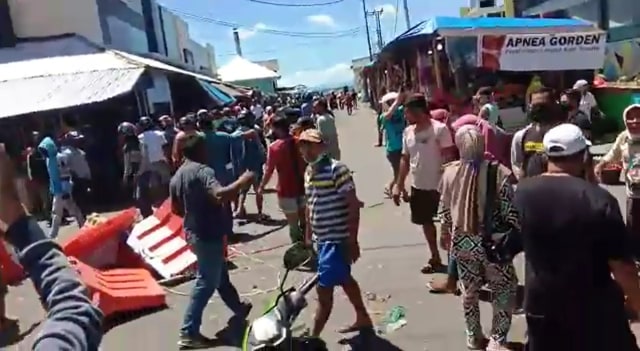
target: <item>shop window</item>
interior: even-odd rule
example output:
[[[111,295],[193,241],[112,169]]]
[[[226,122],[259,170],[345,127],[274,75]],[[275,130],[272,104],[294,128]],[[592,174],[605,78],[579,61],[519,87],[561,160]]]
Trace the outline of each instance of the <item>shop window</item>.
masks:
[[[183,58],[185,63],[190,64],[194,64],[194,57],[192,52],[188,49],[183,49]]]
[[[628,25],[640,25],[640,5],[637,0],[608,0],[609,14],[609,27],[612,28]]]

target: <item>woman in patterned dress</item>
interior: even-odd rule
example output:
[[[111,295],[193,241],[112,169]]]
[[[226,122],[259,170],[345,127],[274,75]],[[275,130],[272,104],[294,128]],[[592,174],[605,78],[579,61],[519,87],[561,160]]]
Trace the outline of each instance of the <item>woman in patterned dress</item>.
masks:
[[[487,170],[490,163],[484,159],[484,137],[477,127],[470,125],[459,128],[455,135],[455,141],[460,153],[460,160],[446,164],[440,184],[442,225],[441,244],[457,260],[459,277],[462,286],[464,314],[467,334],[467,345],[470,350],[504,351],[509,350],[507,346],[507,337],[511,324],[517,285],[517,280],[513,263],[495,264],[489,262],[483,245],[482,222],[487,186]],[[511,172],[506,166],[498,165],[497,170],[496,199],[495,210],[493,214],[493,226],[496,233],[506,232],[511,228],[518,228],[518,215],[511,202],[513,193]],[[489,340],[484,336],[480,321],[479,292],[486,280],[492,293],[493,320]]]

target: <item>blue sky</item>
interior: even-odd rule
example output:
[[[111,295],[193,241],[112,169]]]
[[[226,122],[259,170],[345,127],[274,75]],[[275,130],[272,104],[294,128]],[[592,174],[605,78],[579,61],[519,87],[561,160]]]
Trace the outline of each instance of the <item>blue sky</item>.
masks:
[[[352,59],[368,55],[365,29],[346,37],[328,39],[308,38],[298,38],[264,33],[259,29],[300,32],[333,32],[365,26],[362,11],[362,4],[360,0],[346,0],[335,5],[315,7],[279,7],[255,3],[245,0],[159,0],[166,7],[208,18],[234,23],[241,25],[242,48],[244,57],[251,60],[279,59],[281,77],[280,85],[304,84],[310,86],[327,85],[351,81],[352,75],[349,67]],[[191,35],[197,41],[202,43],[207,42],[213,44],[216,50],[218,67],[222,66],[234,57],[234,46],[231,28],[198,20],[187,19]],[[382,23],[383,40],[388,41],[407,29],[402,8],[402,1],[390,0],[366,0],[367,9],[383,8]],[[465,6],[469,0],[408,0],[412,24],[435,15],[443,15],[458,16],[460,6]],[[311,3],[326,2],[326,0],[270,0],[271,2],[290,3]],[[369,25],[374,31],[373,18]]]

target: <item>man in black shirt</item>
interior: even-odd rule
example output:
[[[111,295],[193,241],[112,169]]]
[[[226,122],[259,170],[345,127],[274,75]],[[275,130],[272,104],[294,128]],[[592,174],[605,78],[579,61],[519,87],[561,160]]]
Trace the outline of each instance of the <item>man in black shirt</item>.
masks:
[[[539,176],[522,179],[518,186],[514,202],[520,213],[521,230],[526,260],[525,308],[527,315],[528,351],[546,351],[565,350],[596,351],[611,350],[622,351],[639,350],[628,323],[624,307],[626,294],[629,303],[637,311],[640,307],[640,287],[626,231],[617,200],[603,188],[584,179],[585,161],[590,143],[576,125],[565,123],[550,129],[544,136],[543,147],[548,160],[547,172]]]
[[[588,139],[591,139],[591,121],[589,116],[580,109],[580,102],[583,94],[578,90],[570,89],[571,90],[564,91],[561,97],[560,103],[567,112],[568,116],[567,122],[574,124],[580,128]]]

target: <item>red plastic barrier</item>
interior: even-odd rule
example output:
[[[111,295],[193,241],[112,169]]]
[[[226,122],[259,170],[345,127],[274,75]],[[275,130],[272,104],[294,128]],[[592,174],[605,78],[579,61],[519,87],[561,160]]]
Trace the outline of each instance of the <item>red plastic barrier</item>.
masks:
[[[61,245],[66,255],[76,257],[82,261],[94,267],[98,268],[108,266],[118,265],[120,235],[125,232],[131,229],[137,216],[137,210],[132,208],[121,212],[114,216],[95,226],[86,226],[80,229],[73,237],[66,241]]]
[[[100,271],[89,266],[70,256],[69,261],[75,267],[84,283],[87,285],[92,300],[97,307],[101,309],[105,316],[109,316],[115,313],[140,310],[150,308],[158,308],[166,305],[166,293],[146,269],[116,269]]]
[[[0,268],[2,272],[2,276],[0,278],[3,279],[5,284],[10,285],[16,285],[20,283],[25,278],[25,274],[23,269],[21,265],[19,264],[17,256],[13,250],[15,250],[10,246],[3,240],[0,243]]]

